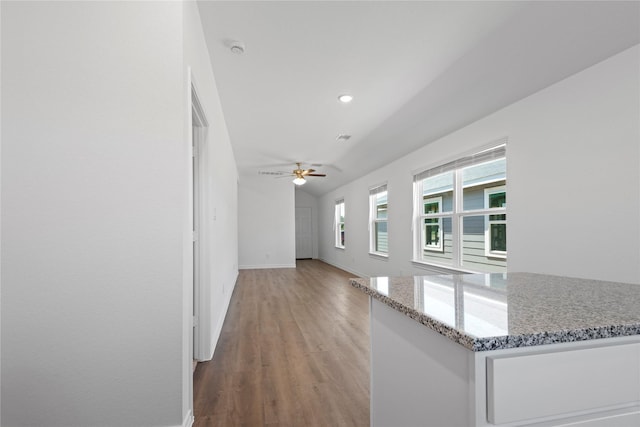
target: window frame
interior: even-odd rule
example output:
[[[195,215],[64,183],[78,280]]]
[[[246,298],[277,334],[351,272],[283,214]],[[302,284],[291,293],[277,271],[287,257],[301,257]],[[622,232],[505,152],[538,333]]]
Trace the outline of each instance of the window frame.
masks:
[[[388,242],[389,210],[389,194],[387,185],[386,183],[370,188],[369,193],[369,254],[384,257],[389,257],[389,250],[385,251],[377,250],[376,245],[377,229],[377,225],[381,223],[386,223],[387,227],[387,246]],[[386,204],[387,216],[385,219],[378,219],[377,216],[378,211],[377,209],[378,205],[377,202],[378,196],[383,193],[386,193],[387,200]]]
[[[346,228],[345,224],[346,212],[346,206],[344,198],[340,199],[337,199],[334,204],[334,247],[340,249],[345,249],[345,244],[346,240],[345,235]]]
[[[413,257],[412,262],[449,270],[476,273],[480,272],[463,264],[463,222],[465,217],[484,216],[486,222],[490,215],[506,214],[506,206],[502,208],[487,208],[486,201],[484,209],[471,209],[464,211],[463,198],[464,194],[463,177],[463,170],[469,167],[501,159],[506,159],[506,137],[504,139],[478,149],[466,156],[461,156],[450,162],[442,164],[413,173],[414,208],[414,216],[412,226],[414,236],[413,243]],[[440,262],[425,258],[425,233],[424,218],[439,218],[441,237],[444,252],[444,232],[442,228],[442,218],[451,218],[451,225],[452,244],[451,251],[451,262]],[[443,212],[442,204],[438,214],[424,214],[424,204],[423,183],[425,179],[445,173],[451,173],[453,177],[453,193],[451,211]],[[507,260],[507,252],[500,253],[493,250],[490,255],[486,255],[486,247],[491,244],[486,237],[487,230],[485,225],[485,257]],[[505,171],[504,185],[498,186],[502,190],[494,192],[507,192],[507,180]],[[438,193],[432,193],[436,198]],[[505,218],[501,223],[507,223]],[[491,187],[484,190],[493,190]]]

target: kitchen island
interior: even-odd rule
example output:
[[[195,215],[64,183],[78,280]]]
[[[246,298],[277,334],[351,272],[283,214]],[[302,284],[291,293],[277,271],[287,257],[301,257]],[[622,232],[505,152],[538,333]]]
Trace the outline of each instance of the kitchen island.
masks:
[[[525,273],[472,274],[392,278],[352,279],[350,284],[370,295],[371,348],[371,425],[376,427],[425,426],[439,427],[456,426],[603,426],[640,427],[640,285],[617,283]]]

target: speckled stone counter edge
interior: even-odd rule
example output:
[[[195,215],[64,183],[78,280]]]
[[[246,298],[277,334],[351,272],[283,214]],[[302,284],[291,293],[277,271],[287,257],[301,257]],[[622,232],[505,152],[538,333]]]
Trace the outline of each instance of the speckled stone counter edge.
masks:
[[[553,331],[546,331],[541,333],[480,338],[475,337],[465,334],[458,330],[449,326],[377,292],[365,284],[369,279],[350,279],[350,285],[358,289],[429,328],[472,351],[486,351],[551,344],[573,342],[636,335],[640,335],[640,324],[628,325],[616,325],[569,330]]]

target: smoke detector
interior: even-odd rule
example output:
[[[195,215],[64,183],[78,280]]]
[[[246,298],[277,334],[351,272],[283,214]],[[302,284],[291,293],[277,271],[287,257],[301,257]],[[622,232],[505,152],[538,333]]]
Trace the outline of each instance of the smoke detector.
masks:
[[[224,40],[225,45],[232,53],[237,54],[239,55],[244,53],[245,51],[245,45],[243,42],[236,40],[230,39]]]
[[[232,53],[239,54],[243,54],[245,50],[244,44],[240,42],[235,42],[235,43],[231,45],[230,49]]]

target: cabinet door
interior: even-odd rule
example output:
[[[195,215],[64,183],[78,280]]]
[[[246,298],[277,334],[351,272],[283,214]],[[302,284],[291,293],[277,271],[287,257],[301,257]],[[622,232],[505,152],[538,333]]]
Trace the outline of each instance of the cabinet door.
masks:
[[[487,358],[487,404],[489,422],[499,424],[545,418],[562,418],[588,411],[610,409],[618,407],[640,405],[640,344],[623,345],[552,352]]]

